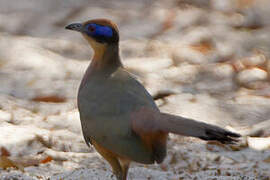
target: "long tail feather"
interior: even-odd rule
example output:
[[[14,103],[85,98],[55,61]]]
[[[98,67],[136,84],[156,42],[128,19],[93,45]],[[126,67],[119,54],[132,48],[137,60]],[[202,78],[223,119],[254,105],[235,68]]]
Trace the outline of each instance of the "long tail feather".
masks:
[[[188,136],[197,137],[204,140],[214,140],[218,141],[222,143],[233,143],[237,141],[237,138],[241,136],[240,134],[234,133],[214,125],[212,125],[186,118],[165,113],[161,113],[161,115],[158,121],[159,129],[166,132],[169,132],[185,136]]]

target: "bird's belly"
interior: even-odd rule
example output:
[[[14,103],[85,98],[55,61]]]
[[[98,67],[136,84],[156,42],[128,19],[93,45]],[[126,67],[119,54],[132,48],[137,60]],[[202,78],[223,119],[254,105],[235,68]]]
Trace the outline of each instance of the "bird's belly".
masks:
[[[120,157],[124,157],[129,159],[140,163],[149,164],[154,163],[154,159],[152,150],[148,149],[137,135],[130,129],[129,119],[123,115],[120,117],[113,117],[115,116],[107,117],[101,116],[89,119],[81,118],[82,127],[84,136],[89,138],[97,143],[101,146],[120,156]]]
[[[83,132],[84,136],[93,140],[105,148],[115,153],[128,158],[134,161],[147,164],[154,163],[154,159],[152,150],[148,149],[142,141],[140,137],[133,132],[131,125],[131,120],[130,116],[135,110],[143,105],[152,106],[152,104],[144,104],[144,99],[139,98],[125,90],[104,84],[101,85],[97,84],[88,84],[79,92],[78,99],[78,105]]]

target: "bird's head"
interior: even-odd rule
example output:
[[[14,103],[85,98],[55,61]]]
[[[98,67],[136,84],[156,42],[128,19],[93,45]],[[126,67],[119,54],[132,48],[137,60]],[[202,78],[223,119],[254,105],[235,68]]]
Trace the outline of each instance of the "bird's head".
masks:
[[[105,19],[92,19],[94,20],[90,20],[83,23],[74,23],[70,24],[65,27],[66,29],[81,32],[86,39],[90,44],[95,51],[101,49],[99,48],[104,48],[109,45],[118,45],[119,39],[118,29],[116,25],[116,24],[109,20]]]

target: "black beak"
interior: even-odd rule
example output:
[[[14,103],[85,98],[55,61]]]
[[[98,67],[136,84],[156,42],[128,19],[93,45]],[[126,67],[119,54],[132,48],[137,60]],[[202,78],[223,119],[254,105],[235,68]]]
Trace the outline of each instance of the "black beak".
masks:
[[[80,23],[73,23],[68,25],[64,28],[66,29],[71,30],[82,32],[83,32],[83,25]]]

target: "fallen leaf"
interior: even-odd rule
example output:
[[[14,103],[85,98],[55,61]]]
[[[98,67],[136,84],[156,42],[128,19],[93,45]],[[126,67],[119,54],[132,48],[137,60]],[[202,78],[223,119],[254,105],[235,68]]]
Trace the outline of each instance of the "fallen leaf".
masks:
[[[209,41],[203,41],[198,44],[192,45],[191,46],[192,49],[200,52],[204,54],[206,54],[213,50],[213,46],[211,42]]]
[[[53,160],[54,159],[50,156],[47,156],[46,158],[40,161],[40,163],[43,163],[44,164],[49,162]]]
[[[10,156],[10,153],[5,147],[1,147],[0,152],[1,152],[1,156]]]
[[[270,157],[267,158],[263,160],[263,161],[267,163],[270,163]]]
[[[48,96],[37,96],[31,99],[32,101],[41,102],[48,102],[57,103],[61,103],[66,101],[66,98],[54,95],[50,95]]]
[[[227,146],[217,141],[208,141],[206,144],[206,149],[210,151],[218,151],[212,146],[210,145],[214,145],[224,148],[222,149],[230,150]]]
[[[0,168],[6,169],[9,168],[16,168],[22,170],[20,171],[24,171],[24,169],[22,165],[18,163],[13,161],[6,156],[0,156]]]
[[[35,166],[39,166],[41,164],[47,163],[51,161],[52,160],[54,159],[50,156],[38,156],[32,155],[30,156],[16,157],[12,157],[12,159],[11,159],[13,163],[18,164],[24,167]]]

